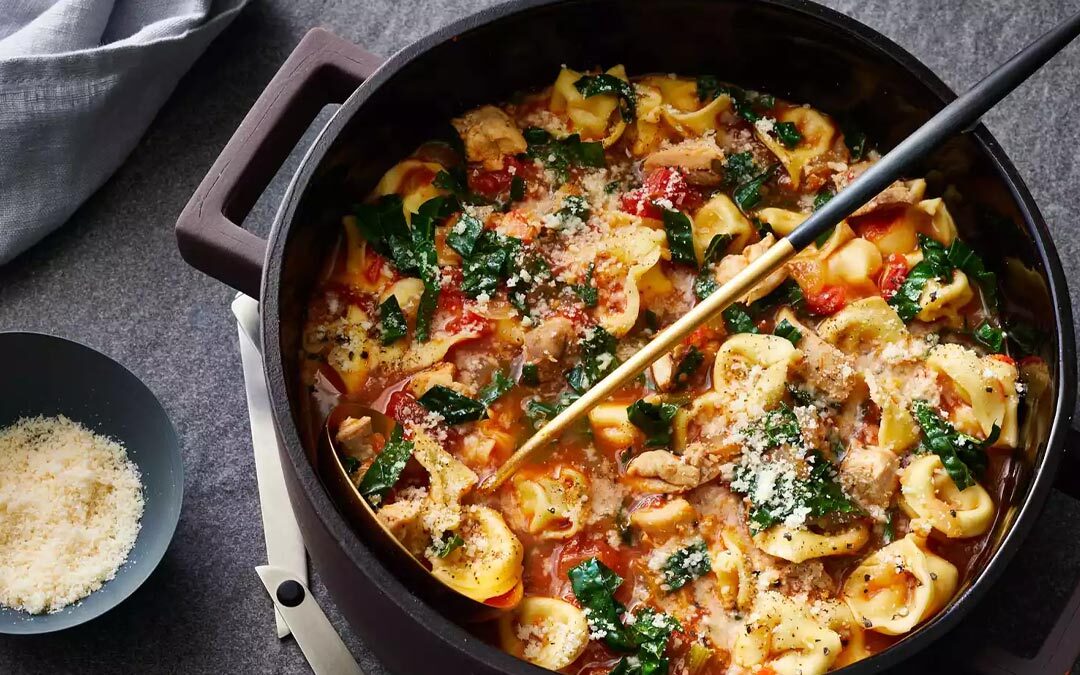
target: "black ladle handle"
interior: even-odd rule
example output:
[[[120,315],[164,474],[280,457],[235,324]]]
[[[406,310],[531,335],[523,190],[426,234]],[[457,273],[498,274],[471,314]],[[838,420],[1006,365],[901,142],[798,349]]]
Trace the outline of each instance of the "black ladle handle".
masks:
[[[816,211],[787,237],[796,250],[803,249],[832,227],[864,205],[950,137],[974,126],[982,116],[1004,97],[1023,82],[1080,34],[1080,11],[1046,33],[989,74],[969,90],[944,108]]]

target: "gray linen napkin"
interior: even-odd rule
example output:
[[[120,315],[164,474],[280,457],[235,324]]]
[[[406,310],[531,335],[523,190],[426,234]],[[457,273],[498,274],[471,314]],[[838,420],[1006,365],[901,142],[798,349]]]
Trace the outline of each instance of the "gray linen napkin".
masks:
[[[183,74],[207,46],[235,16],[248,0],[0,0],[0,133],[0,265],[5,263],[65,222],[76,209],[122,164]]]

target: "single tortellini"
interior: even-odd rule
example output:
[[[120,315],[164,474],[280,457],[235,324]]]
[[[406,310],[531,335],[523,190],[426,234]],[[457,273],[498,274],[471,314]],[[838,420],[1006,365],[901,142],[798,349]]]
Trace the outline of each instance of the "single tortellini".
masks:
[[[808,107],[791,107],[777,114],[776,122],[789,122],[795,125],[802,137],[795,147],[789,148],[776,138],[768,123],[755,123],[755,134],[777,157],[787,170],[793,186],[799,188],[805,169],[830,150],[836,137],[837,129],[832,120],[823,114]]]
[[[678,111],[691,112],[701,108],[701,102],[698,98],[697,85],[695,80],[664,75],[649,75],[640,79],[640,84],[655,88],[660,94],[662,103],[673,108]]]
[[[774,591],[760,592],[749,622],[736,638],[732,653],[734,663],[747,669],[764,665],[779,675],[822,675],[828,671],[842,650],[843,644],[839,634],[814,618],[805,605]]]
[[[563,68],[555,82],[549,106],[551,111],[558,114],[566,114],[571,120],[573,129],[585,139],[597,140],[602,138],[605,148],[617,141],[625,129],[627,123],[621,119],[621,115],[616,115],[615,123],[610,132],[608,130],[609,124],[619,105],[617,97],[612,94],[595,95],[587,98],[580,93],[574,85],[584,74],[567,68]],[[622,80],[628,81],[623,65],[617,65],[605,72]]]
[[[809,216],[807,214],[776,207],[768,207],[759,210],[755,213],[756,217],[769,225],[773,231],[780,235],[785,236],[791,234]]]
[[[855,523],[834,533],[822,534],[803,528],[794,528],[781,525],[776,525],[753,536],[755,545],[768,554],[796,563],[817,558],[840,555],[850,555],[861,549],[868,542],[869,530],[864,523]]]
[[[411,223],[411,214],[416,212],[423,203],[439,195],[441,191],[433,185],[433,177],[444,169],[441,164],[415,159],[408,159],[394,165],[381,178],[374,191],[374,196],[378,197],[393,194],[401,195],[403,199],[403,210],[407,220]]]
[[[523,571],[523,547],[519,540],[509,528],[500,513],[488,507],[473,505],[466,508],[458,534],[463,538],[465,544],[443,557],[431,556],[432,574],[455,590],[472,599],[483,602],[499,597],[511,591],[520,583]]]
[[[637,116],[633,126],[631,152],[634,157],[641,157],[649,154],[657,150],[666,137],[662,125],[662,116],[663,100],[661,92],[658,88],[640,82],[636,88],[637,98],[636,108]]]
[[[841,600],[829,600],[816,601],[811,609],[812,616],[829,629],[839,634],[843,643],[843,649],[831,667],[833,671],[845,666],[868,657],[871,653],[866,645],[865,630],[858,622],[846,603]]]
[[[498,621],[500,643],[503,650],[517,657],[544,668],[557,671],[569,665],[583,653],[589,641],[590,631],[586,616],[582,610],[558,598],[530,596],[525,598],[513,611],[503,614]]]
[[[660,261],[665,234],[661,231],[635,224],[613,229],[608,246],[608,251],[615,263],[613,273],[621,273],[625,269],[625,278],[604,285],[609,292],[601,294],[601,302],[595,311],[598,323],[613,336],[622,337],[636,324],[640,310],[640,296],[639,283],[643,276]],[[610,273],[605,270],[602,274],[606,276]]]
[[[612,451],[620,451],[629,448],[642,437],[641,432],[630,422],[625,404],[605,402],[597,405],[588,412],[588,418],[595,443],[601,449]]]
[[[377,265],[378,254],[361,235],[356,223],[356,217],[351,215],[343,218],[344,243],[345,251],[345,263],[340,273],[340,281],[359,291],[366,292],[373,292],[382,289],[389,279],[389,269],[382,265],[379,274],[375,275],[370,274],[373,263]],[[387,277],[381,272],[385,268]]]
[[[520,510],[528,531],[544,539],[565,539],[577,534],[581,529],[587,516],[589,482],[586,476],[573,467],[559,466],[550,474],[533,477],[515,476],[514,486]]]
[[[920,429],[901,399],[892,392],[875,392],[878,396],[874,400],[880,410],[880,417],[877,446],[895,453],[900,453],[914,445],[920,439]]]
[[[422,280],[414,277],[406,277],[397,281],[380,294],[380,305],[387,300],[390,296],[394,296],[405,317],[414,321],[416,317],[425,288]]]
[[[966,275],[961,270],[954,270],[952,279],[948,283],[944,283],[938,279],[934,278],[928,280],[921,293],[919,300],[920,310],[916,317],[921,321],[930,322],[938,320],[945,320],[949,325],[957,326],[962,324],[961,309],[974,298],[974,292]]]
[[[755,578],[746,551],[733,533],[725,531],[720,535],[724,545],[724,549],[714,554],[711,561],[712,572],[715,578],[717,595],[726,609],[732,610],[749,611],[754,598]]]
[[[933,347],[926,364],[948,377],[963,400],[970,405],[984,437],[989,437],[995,424],[1001,430],[994,447],[1016,447],[1018,434],[1017,411],[1019,399],[1016,388],[1018,374],[1015,364],[993,356],[979,357],[973,350],[954,344],[946,344]]]
[[[697,210],[693,218],[693,242],[695,253],[699,263],[703,262],[706,251],[715,236],[719,234],[731,235],[733,239],[726,251],[741,251],[751,238],[754,228],[730,198],[722,193],[718,193]]]
[[[929,223],[923,228],[925,234],[945,246],[950,246],[957,237],[957,227],[943,199],[936,198],[919,201],[915,208],[929,216]]]
[[[899,254],[905,255],[918,251],[918,242],[917,238],[921,224],[926,218],[925,214],[912,207],[904,207],[875,212],[866,219],[859,219],[856,228],[861,236],[873,243],[883,255]]]
[[[907,328],[895,310],[882,297],[874,296],[854,301],[821,323],[817,331],[821,337],[847,354],[859,353],[867,348],[899,340],[908,336]]]
[[[961,491],[946,471],[939,456],[928,454],[916,458],[900,472],[901,492],[900,506],[910,517],[923,519],[935,529],[950,538],[969,538],[984,534],[991,526],[995,512],[994,502],[984,488],[977,483]]]
[[[722,345],[715,358],[713,373],[713,387],[715,391],[729,397],[731,410],[744,410],[753,415],[759,415],[777,405],[784,394],[789,367],[801,357],[801,352],[786,339],[775,335],[741,333],[730,337]]]
[[[826,277],[832,284],[841,284],[865,294],[876,294],[877,288],[874,280],[882,266],[882,254],[876,246],[863,238],[855,238],[840,247],[825,260]]]
[[[730,96],[723,94],[714,99],[699,110],[683,112],[668,106],[664,107],[662,113],[665,120],[675,129],[684,136],[701,136],[711,131],[715,132],[718,128],[717,117],[733,108]]]
[[[674,498],[662,504],[654,506],[647,506],[634,510],[630,517],[631,524],[643,532],[646,536],[655,541],[661,541],[676,534],[696,520],[697,514],[692,505],[683,498]]]
[[[925,541],[911,534],[884,547],[865,559],[849,576],[843,587],[843,595],[856,618],[868,629],[887,635],[900,635],[908,632],[921,622],[931,617],[949,601],[957,587],[958,571],[951,563],[924,549]]]
[[[414,451],[413,455],[429,475],[429,485],[426,497],[429,505],[425,507],[425,527],[433,537],[440,537],[446,532],[457,531],[461,525],[463,509],[461,502],[464,497],[479,481],[475,473],[443,448],[435,438],[419,427],[411,426],[410,430]]]

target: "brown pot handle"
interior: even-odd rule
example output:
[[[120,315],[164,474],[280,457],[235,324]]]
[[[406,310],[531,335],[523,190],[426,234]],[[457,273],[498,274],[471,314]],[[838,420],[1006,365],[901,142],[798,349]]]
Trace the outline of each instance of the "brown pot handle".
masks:
[[[978,650],[973,664],[979,675],[1059,675],[1069,673],[1080,656],[1080,580],[1035,656],[1030,659],[1021,658],[993,645],[987,645]],[[1080,431],[1070,428],[1064,454],[1056,476],[1055,488],[1076,499],[1080,499]]]
[[[260,95],[224,148],[179,217],[175,228],[181,256],[195,268],[254,298],[259,297],[266,241],[239,226],[308,127],[325,105],[342,102],[381,64],[382,59],[323,29],[316,28],[306,34]]]

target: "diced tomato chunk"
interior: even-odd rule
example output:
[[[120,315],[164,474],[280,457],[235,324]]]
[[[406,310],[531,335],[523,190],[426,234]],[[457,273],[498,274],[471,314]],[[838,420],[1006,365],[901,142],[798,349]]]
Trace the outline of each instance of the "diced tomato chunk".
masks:
[[[885,260],[879,278],[878,284],[882,297],[887,299],[893,296],[903,283],[909,272],[906,258],[900,254],[890,254]]]
[[[450,334],[467,333],[472,333],[479,337],[490,333],[492,329],[491,321],[481,315],[469,310],[464,310],[461,314],[450,321],[446,326],[445,330]]]
[[[469,189],[486,197],[493,198],[508,191],[515,176],[520,176],[524,181],[535,177],[532,164],[520,160],[512,156],[503,157],[503,168],[498,170],[473,169],[469,177]]]
[[[625,212],[645,218],[660,219],[662,216],[661,210],[654,204],[652,199],[642,188],[638,188],[623,194],[621,201],[621,208]]]
[[[567,579],[569,570],[587,560],[594,557],[621,576],[625,577],[627,564],[623,558],[604,538],[597,534],[590,535],[582,533],[576,536],[565,544],[560,552],[557,566],[559,579]]]
[[[847,305],[846,294],[843,287],[826,285],[819,291],[805,296],[807,307],[812,313],[825,316],[834,314]]]
[[[674,208],[678,209],[684,206],[690,192],[690,188],[683,174],[679,169],[672,167],[661,167],[650,172],[644,182],[644,191],[654,200],[663,200],[669,202]]]
[[[998,353],[988,355],[992,358],[1013,366],[1017,363],[1015,359],[1006,354]]]
[[[367,265],[363,273],[366,281],[373,284],[379,277],[386,261],[384,257],[375,251],[368,249],[365,254],[366,261]]]
[[[386,414],[404,427],[407,433],[410,425],[418,426],[429,417],[429,413],[412,394],[404,390],[400,390],[390,395],[386,407]]]
[[[662,218],[662,207],[655,203],[659,202],[665,207],[680,210],[689,209],[701,199],[690,187],[681,171],[673,167],[662,167],[652,171],[646,176],[643,186],[625,193],[621,200],[621,207],[626,212],[643,217],[657,219]]]
[[[718,339],[719,333],[714,329],[706,325],[699,327],[692,332],[683,340],[683,344],[701,349],[705,347],[708,343]]]

